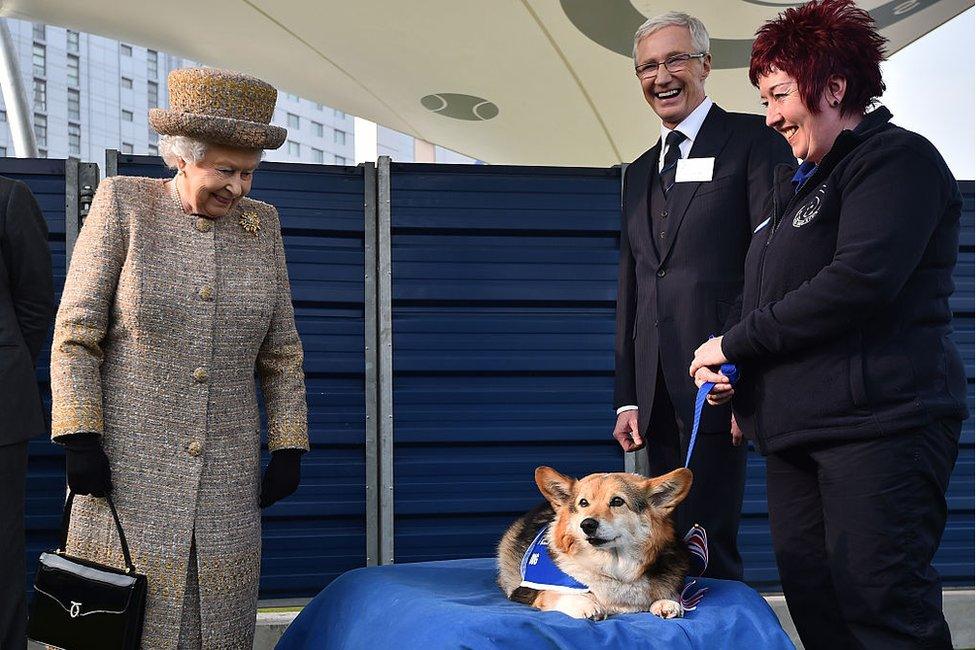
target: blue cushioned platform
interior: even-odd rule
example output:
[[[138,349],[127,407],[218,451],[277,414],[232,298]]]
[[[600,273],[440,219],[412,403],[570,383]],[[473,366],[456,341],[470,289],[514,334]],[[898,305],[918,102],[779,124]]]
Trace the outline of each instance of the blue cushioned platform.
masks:
[[[506,600],[495,582],[495,559],[471,559],[374,567],[350,571],[340,576],[307,605],[282,637],[277,650],[314,649],[431,650],[469,648],[473,650],[501,648],[617,649],[700,649],[731,648],[776,650],[794,648],[771,609],[759,594],[741,582],[701,579],[698,584],[710,588],[698,606],[682,619],[663,620],[648,613],[618,615],[599,622],[575,619],[558,612],[543,612]]]

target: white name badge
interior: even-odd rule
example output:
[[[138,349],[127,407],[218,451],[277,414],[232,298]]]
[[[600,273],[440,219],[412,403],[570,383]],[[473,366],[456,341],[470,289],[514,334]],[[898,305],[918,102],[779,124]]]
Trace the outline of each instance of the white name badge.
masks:
[[[707,182],[712,180],[715,157],[710,157],[708,158],[695,158],[679,159],[676,170],[675,182]]]

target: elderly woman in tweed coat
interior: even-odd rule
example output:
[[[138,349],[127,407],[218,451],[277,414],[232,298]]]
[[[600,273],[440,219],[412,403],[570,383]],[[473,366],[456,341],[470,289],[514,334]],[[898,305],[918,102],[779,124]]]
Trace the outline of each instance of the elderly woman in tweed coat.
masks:
[[[142,644],[144,648],[250,648],[253,640],[261,553],[260,509],[296,490],[301,456],[308,446],[302,347],[295,326],[278,216],[274,207],[245,197],[263,149],[282,145],[285,129],[269,125],[277,93],[271,86],[243,75],[210,69],[182,69],[169,75],[170,109],[149,112],[167,162],[178,170],[173,180],[114,176],[102,182],[76,245],[57,317],[51,363],[54,440],[65,445],[69,488],[87,497],[76,498],[70,526],[67,552],[96,562],[123,566],[118,536],[103,495],[112,495],[138,570],[148,576],[149,591]],[[268,446],[273,459],[262,481],[259,477],[260,437],[254,373],[260,378],[268,416]]]

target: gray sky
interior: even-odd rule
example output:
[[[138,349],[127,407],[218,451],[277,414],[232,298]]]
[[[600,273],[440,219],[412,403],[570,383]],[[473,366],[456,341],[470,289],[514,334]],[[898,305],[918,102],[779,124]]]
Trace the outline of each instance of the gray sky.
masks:
[[[970,9],[895,54],[881,66],[887,89],[881,102],[893,112],[894,123],[926,136],[940,151],[958,180],[973,180],[976,176],[974,121],[976,117],[976,83],[974,72],[974,18],[976,11]]]

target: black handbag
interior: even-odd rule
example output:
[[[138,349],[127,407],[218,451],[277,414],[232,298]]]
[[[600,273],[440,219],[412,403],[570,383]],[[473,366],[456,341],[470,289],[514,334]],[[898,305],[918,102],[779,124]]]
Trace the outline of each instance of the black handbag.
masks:
[[[136,573],[116,509],[110,498],[106,498],[115,522],[127,569],[122,570],[66,555],[65,550],[74,492],[70,492],[63,512],[60,546],[56,551],[42,553],[36,575],[28,625],[28,639],[66,650],[108,649],[139,649],[145,612],[147,588],[147,577]]]

